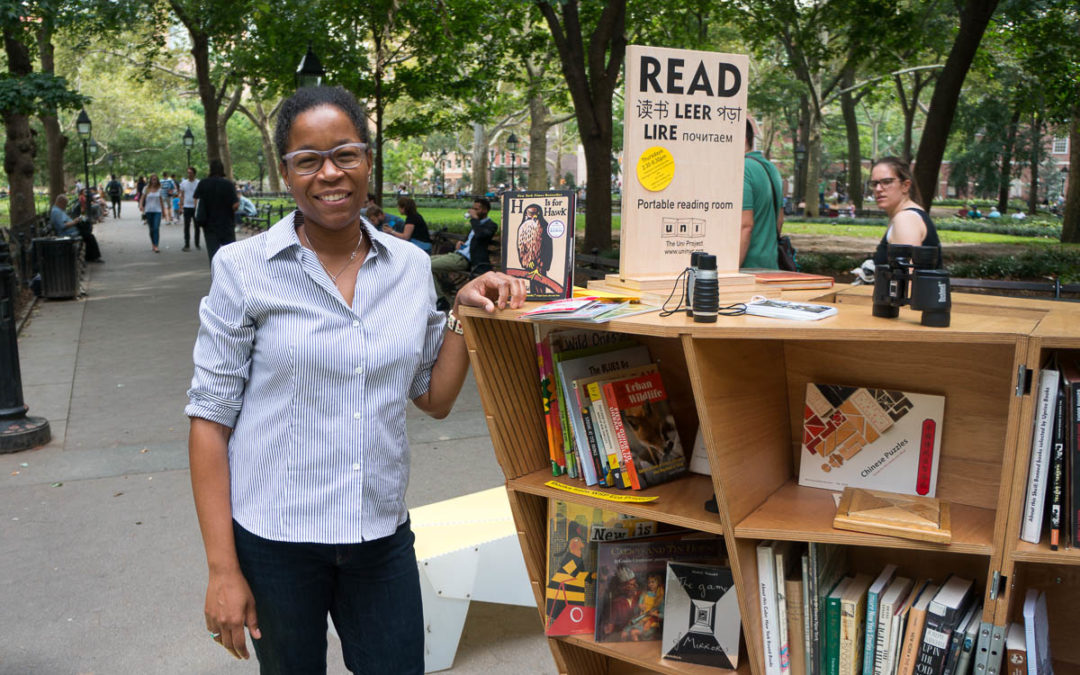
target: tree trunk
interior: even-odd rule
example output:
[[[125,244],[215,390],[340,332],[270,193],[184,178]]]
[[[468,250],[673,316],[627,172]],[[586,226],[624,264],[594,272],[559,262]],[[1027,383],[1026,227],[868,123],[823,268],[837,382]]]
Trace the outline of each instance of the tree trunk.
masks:
[[[536,92],[529,99],[530,118],[529,141],[528,182],[528,190],[547,190],[549,181],[546,164],[547,146],[547,132],[551,126],[549,119],[549,110],[540,93]]]
[[[189,26],[189,31],[192,42],[191,52],[194,59],[199,96],[204,109],[204,131],[206,138],[206,148],[208,162],[222,159],[218,138],[218,100],[215,88],[210,78],[209,51],[209,37],[204,33],[200,32]]]
[[[281,184],[276,151],[273,144],[270,123],[270,118],[276,110],[277,105],[270,115],[265,114],[261,102],[256,100],[255,104],[258,120],[256,125],[260,131],[270,191],[275,193],[281,191]]]
[[[1029,173],[1030,171],[1030,184],[1027,204],[1029,216],[1037,214],[1039,179],[1039,165],[1041,160],[1042,130],[1042,119],[1038,112],[1032,114],[1031,131],[1031,151]]]
[[[68,140],[61,132],[55,108],[41,117],[46,139],[50,203],[66,191],[63,156]],[[39,30],[39,52],[42,73],[54,74],[54,48],[51,41],[53,30],[51,17],[44,17]]]
[[[1064,215],[1061,239],[1062,243],[1080,243],[1080,105],[1073,108],[1070,130],[1070,170],[1068,180],[1068,190],[1064,207]]]
[[[243,84],[238,82],[227,108],[218,115],[218,137],[222,161],[224,165],[226,177],[231,181],[235,181],[233,169],[233,164],[228,143],[228,139],[227,124],[238,107],[243,90]],[[225,90],[225,84],[223,83],[221,89]]]
[[[937,192],[937,186],[941,163],[964,80],[992,15],[998,4],[998,0],[965,0],[960,16],[960,25],[958,34],[934,88],[919,147],[913,175],[923,201],[922,207],[929,209]]]
[[[820,212],[820,191],[819,187],[821,172],[822,146],[821,129],[821,119],[811,108],[808,129],[806,180],[806,207],[805,214],[809,217],[817,217]]]
[[[36,153],[36,146],[30,126],[29,117],[6,108],[2,113],[6,136],[5,141],[4,168],[10,185],[9,200],[10,227],[14,235],[24,234],[28,235],[36,213],[34,198],[34,160]],[[28,76],[33,72],[28,47],[19,40],[9,27],[5,26],[3,36],[9,74],[15,79]]]
[[[1003,150],[999,183],[998,209],[1001,214],[1006,214],[1008,210],[1009,193],[1011,185],[1012,159],[1020,114],[1019,103],[1010,120],[1005,146]]]
[[[586,228],[582,249],[587,252],[597,250],[602,252],[609,251],[612,247],[611,224],[611,165],[610,156],[611,142],[610,135],[606,140],[601,137],[590,136],[582,139],[584,145],[587,181],[586,206],[585,212]],[[601,226],[594,226],[598,222],[605,223]]]
[[[841,96],[841,104],[847,139],[847,187],[848,197],[856,210],[861,210],[863,194],[861,164],[861,152],[859,131],[856,110],[856,100],[850,91],[845,91]],[[845,70],[841,87],[847,89],[853,85],[855,77],[854,68],[850,67]]]
[[[801,144],[805,152],[809,142],[809,97],[803,93],[800,97],[800,109],[798,127],[798,136],[796,142],[796,147]],[[797,210],[799,203],[806,201],[807,187],[807,160],[805,156],[801,162],[795,162],[798,166],[797,170],[795,192],[795,205]]]
[[[474,196],[483,197],[488,191],[488,155],[486,130],[481,124],[474,122],[473,127],[472,160],[472,189]]]

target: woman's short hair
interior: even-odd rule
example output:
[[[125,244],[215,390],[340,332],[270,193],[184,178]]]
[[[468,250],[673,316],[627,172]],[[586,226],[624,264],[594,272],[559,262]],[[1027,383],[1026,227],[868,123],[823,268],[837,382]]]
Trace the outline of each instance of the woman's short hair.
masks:
[[[417,206],[414,199],[406,196],[398,197],[397,203],[398,207],[408,215],[411,215],[417,212]]]
[[[916,182],[913,180],[910,165],[906,161],[894,156],[888,156],[878,159],[873,165],[871,170],[876,166],[884,164],[888,166],[901,182],[906,181],[910,181],[911,185],[909,195],[912,200],[921,205],[922,201],[920,193]]]
[[[370,145],[370,141],[365,112],[353,94],[340,87],[302,87],[283,102],[279,111],[274,133],[274,141],[280,159],[285,154],[291,128],[297,117],[308,110],[327,105],[336,107],[342,111],[352,122],[362,142]]]

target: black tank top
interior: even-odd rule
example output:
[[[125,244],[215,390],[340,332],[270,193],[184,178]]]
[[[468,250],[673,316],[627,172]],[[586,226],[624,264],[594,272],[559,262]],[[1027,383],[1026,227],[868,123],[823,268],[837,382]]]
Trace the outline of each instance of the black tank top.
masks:
[[[922,219],[926,227],[926,234],[921,245],[926,246],[935,246],[938,250],[936,268],[942,268],[942,254],[940,241],[934,225],[928,214],[920,208],[911,207],[904,210],[916,212]],[[877,247],[873,257],[874,263],[883,265],[888,263],[888,228]]]

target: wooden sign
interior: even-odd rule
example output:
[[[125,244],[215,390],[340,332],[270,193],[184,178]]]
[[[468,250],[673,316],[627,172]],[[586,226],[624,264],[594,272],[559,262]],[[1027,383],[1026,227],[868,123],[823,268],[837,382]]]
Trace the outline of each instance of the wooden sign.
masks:
[[[675,279],[689,264],[691,253],[700,250],[717,256],[718,270],[736,273],[738,268],[746,113],[748,58],[743,55],[628,45],[626,55],[626,84],[624,138],[624,169],[619,276],[623,281],[656,282]]]

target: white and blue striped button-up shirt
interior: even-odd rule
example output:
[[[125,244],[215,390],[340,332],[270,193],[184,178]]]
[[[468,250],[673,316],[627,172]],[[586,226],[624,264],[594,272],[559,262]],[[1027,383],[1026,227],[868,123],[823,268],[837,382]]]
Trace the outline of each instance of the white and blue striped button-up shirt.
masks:
[[[263,234],[219,249],[214,261],[212,289],[200,304],[200,327],[194,350],[194,374],[185,413],[233,428],[228,450],[233,518],[248,531],[267,539],[292,542],[353,543],[389,536],[408,517],[404,497],[408,481],[410,458],[405,419],[407,402],[428,391],[432,367],[444,338],[445,315],[436,310],[429,256],[409,242],[380,232],[364,222],[373,245],[359,270],[352,307],[348,306],[313,252],[301,246],[290,214]]]

